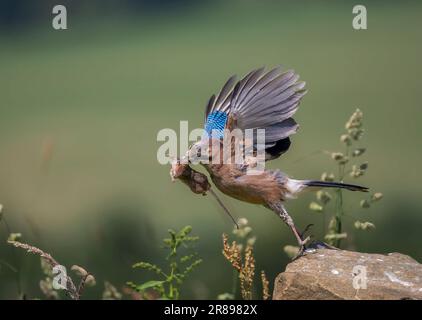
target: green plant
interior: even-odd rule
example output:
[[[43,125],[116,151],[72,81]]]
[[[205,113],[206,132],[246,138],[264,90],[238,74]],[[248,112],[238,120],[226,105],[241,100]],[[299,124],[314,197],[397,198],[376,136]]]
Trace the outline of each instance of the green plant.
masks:
[[[202,261],[202,259],[198,258],[196,253],[192,253],[179,256],[180,247],[182,246],[186,249],[191,249],[191,245],[196,242],[199,238],[195,236],[189,236],[192,230],[192,226],[187,226],[178,231],[168,230],[170,237],[163,239],[165,250],[166,248],[169,252],[165,260],[168,262],[167,270],[165,271],[155,264],[144,262],[139,262],[133,265],[133,268],[139,268],[153,272],[160,278],[158,279],[150,280],[144,283],[138,285],[128,281],[128,285],[133,289],[142,294],[143,299],[151,299],[155,296],[149,292],[152,290],[159,294],[159,298],[164,299],[178,299],[180,294],[180,287],[186,278]]]
[[[365,131],[363,127],[363,114],[361,110],[357,109],[351,116],[345,125],[345,132],[339,137],[344,146],[344,151],[327,152],[335,162],[337,167],[337,177],[332,173],[328,173],[324,172],[320,178],[324,181],[343,181],[348,176],[353,179],[357,179],[365,175],[368,169],[368,161],[359,161],[368,149],[362,145],[362,138]],[[337,189],[331,193],[325,190],[319,190],[316,194],[316,200],[311,202],[309,206],[310,210],[321,213],[325,216],[328,210],[332,210],[329,206],[330,202],[334,204],[334,214],[331,218],[328,225],[328,229],[325,235],[325,240],[331,245],[339,247],[342,239],[346,239],[347,235],[343,227],[343,218],[345,215],[343,189]],[[360,208],[369,208],[371,204],[379,200],[384,196],[381,193],[378,192],[370,194],[368,198],[360,200]],[[354,225],[356,229],[367,230],[374,229],[375,225],[370,222],[364,222],[356,221]]]

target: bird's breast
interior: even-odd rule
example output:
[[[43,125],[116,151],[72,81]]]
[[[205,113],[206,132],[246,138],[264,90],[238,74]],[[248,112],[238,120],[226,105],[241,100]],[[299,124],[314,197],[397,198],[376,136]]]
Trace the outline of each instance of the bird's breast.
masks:
[[[240,173],[236,169],[229,165],[222,165],[217,168],[216,166],[211,166],[208,170],[210,174],[212,180],[218,189],[225,194],[236,199],[246,202],[256,204],[266,204],[265,194],[262,193],[258,185],[249,184],[248,182],[238,178],[244,176],[244,174]]]

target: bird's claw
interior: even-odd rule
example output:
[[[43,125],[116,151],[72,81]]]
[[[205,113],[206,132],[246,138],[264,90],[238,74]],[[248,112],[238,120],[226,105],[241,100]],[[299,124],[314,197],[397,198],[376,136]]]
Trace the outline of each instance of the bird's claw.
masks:
[[[299,242],[298,240],[299,250],[295,257],[291,260],[295,260],[306,254],[305,253],[309,250],[308,249],[306,245],[311,241],[312,235],[308,236],[305,239],[305,235],[313,225],[314,224],[308,224],[303,231],[304,232],[299,233],[301,239]]]
[[[307,251],[307,249],[306,244],[310,242],[311,238],[311,236],[309,236],[299,242],[299,250],[297,254],[293,257],[293,261],[303,256]]]

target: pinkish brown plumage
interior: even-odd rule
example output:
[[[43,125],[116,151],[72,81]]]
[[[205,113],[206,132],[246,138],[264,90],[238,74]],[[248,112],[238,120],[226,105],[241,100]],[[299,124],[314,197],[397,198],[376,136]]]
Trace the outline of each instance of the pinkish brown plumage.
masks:
[[[265,161],[276,159],[288,150],[290,146],[290,136],[297,132],[298,126],[292,117],[295,113],[303,96],[306,92],[304,82],[298,81],[299,77],[295,72],[290,70],[283,72],[279,67],[267,72],[262,68],[250,72],[242,79],[236,82],[235,77],[230,77],[217,96],[212,96],[206,108],[205,115],[205,129],[206,133],[200,141],[193,145],[186,155],[189,160],[198,160],[207,170],[216,187],[222,192],[229,196],[245,202],[262,205],[276,213],[291,229],[297,240],[302,252],[308,239],[303,239],[302,235],[297,229],[292,219],[284,207],[284,202],[299,195],[305,189],[311,187],[326,187],[343,188],[355,191],[367,191],[368,189],[364,187],[336,182],[291,179],[285,174],[278,170],[265,170],[249,174],[248,170],[256,164],[253,158],[258,158],[256,152],[258,146],[256,140],[252,141],[253,149],[252,159],[244,157],[241,163],[236,162],[235,152],[238,141],[232,139],[225,144],[226,132],[253,130],[261,129],[265,131],[264,145],[265,153]],[[174,172],[174,177],[181,177],[194,193],[197,189],[191,187],[198,184],[187,164],[183,168],[175,167]],[[179,169],[187,174],[177,175]],[[243,145],[248,143],[245,138]],[[225,148],[231,148],[225,152]]]

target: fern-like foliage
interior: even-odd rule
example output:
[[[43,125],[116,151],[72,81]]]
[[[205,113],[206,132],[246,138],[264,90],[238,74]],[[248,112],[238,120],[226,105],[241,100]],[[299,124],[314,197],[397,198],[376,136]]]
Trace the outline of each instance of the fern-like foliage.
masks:
[[[177,232],[173,230],[168,230],[169,238],[163,239],[164,247],[168,252],[166,259],[167,263],[166,268],[162,268],[154,264],[147,262],[139,262],[134,264],[132,268],[138,268],[149,271],[155,274],[155,279],[147,281],[141,284],[136,284],[132,282],[127,282],[130,287],[141,294],[144,299],[152,299],[157,298],[157,292],[159,299],[178,299],[180,295],[180,288],[186,278],[202,261],[195,252],[180,254],[181,251],[190,250],[192,246],[199,238],[195,236],[191,236],[192,226],[186,226]]]

